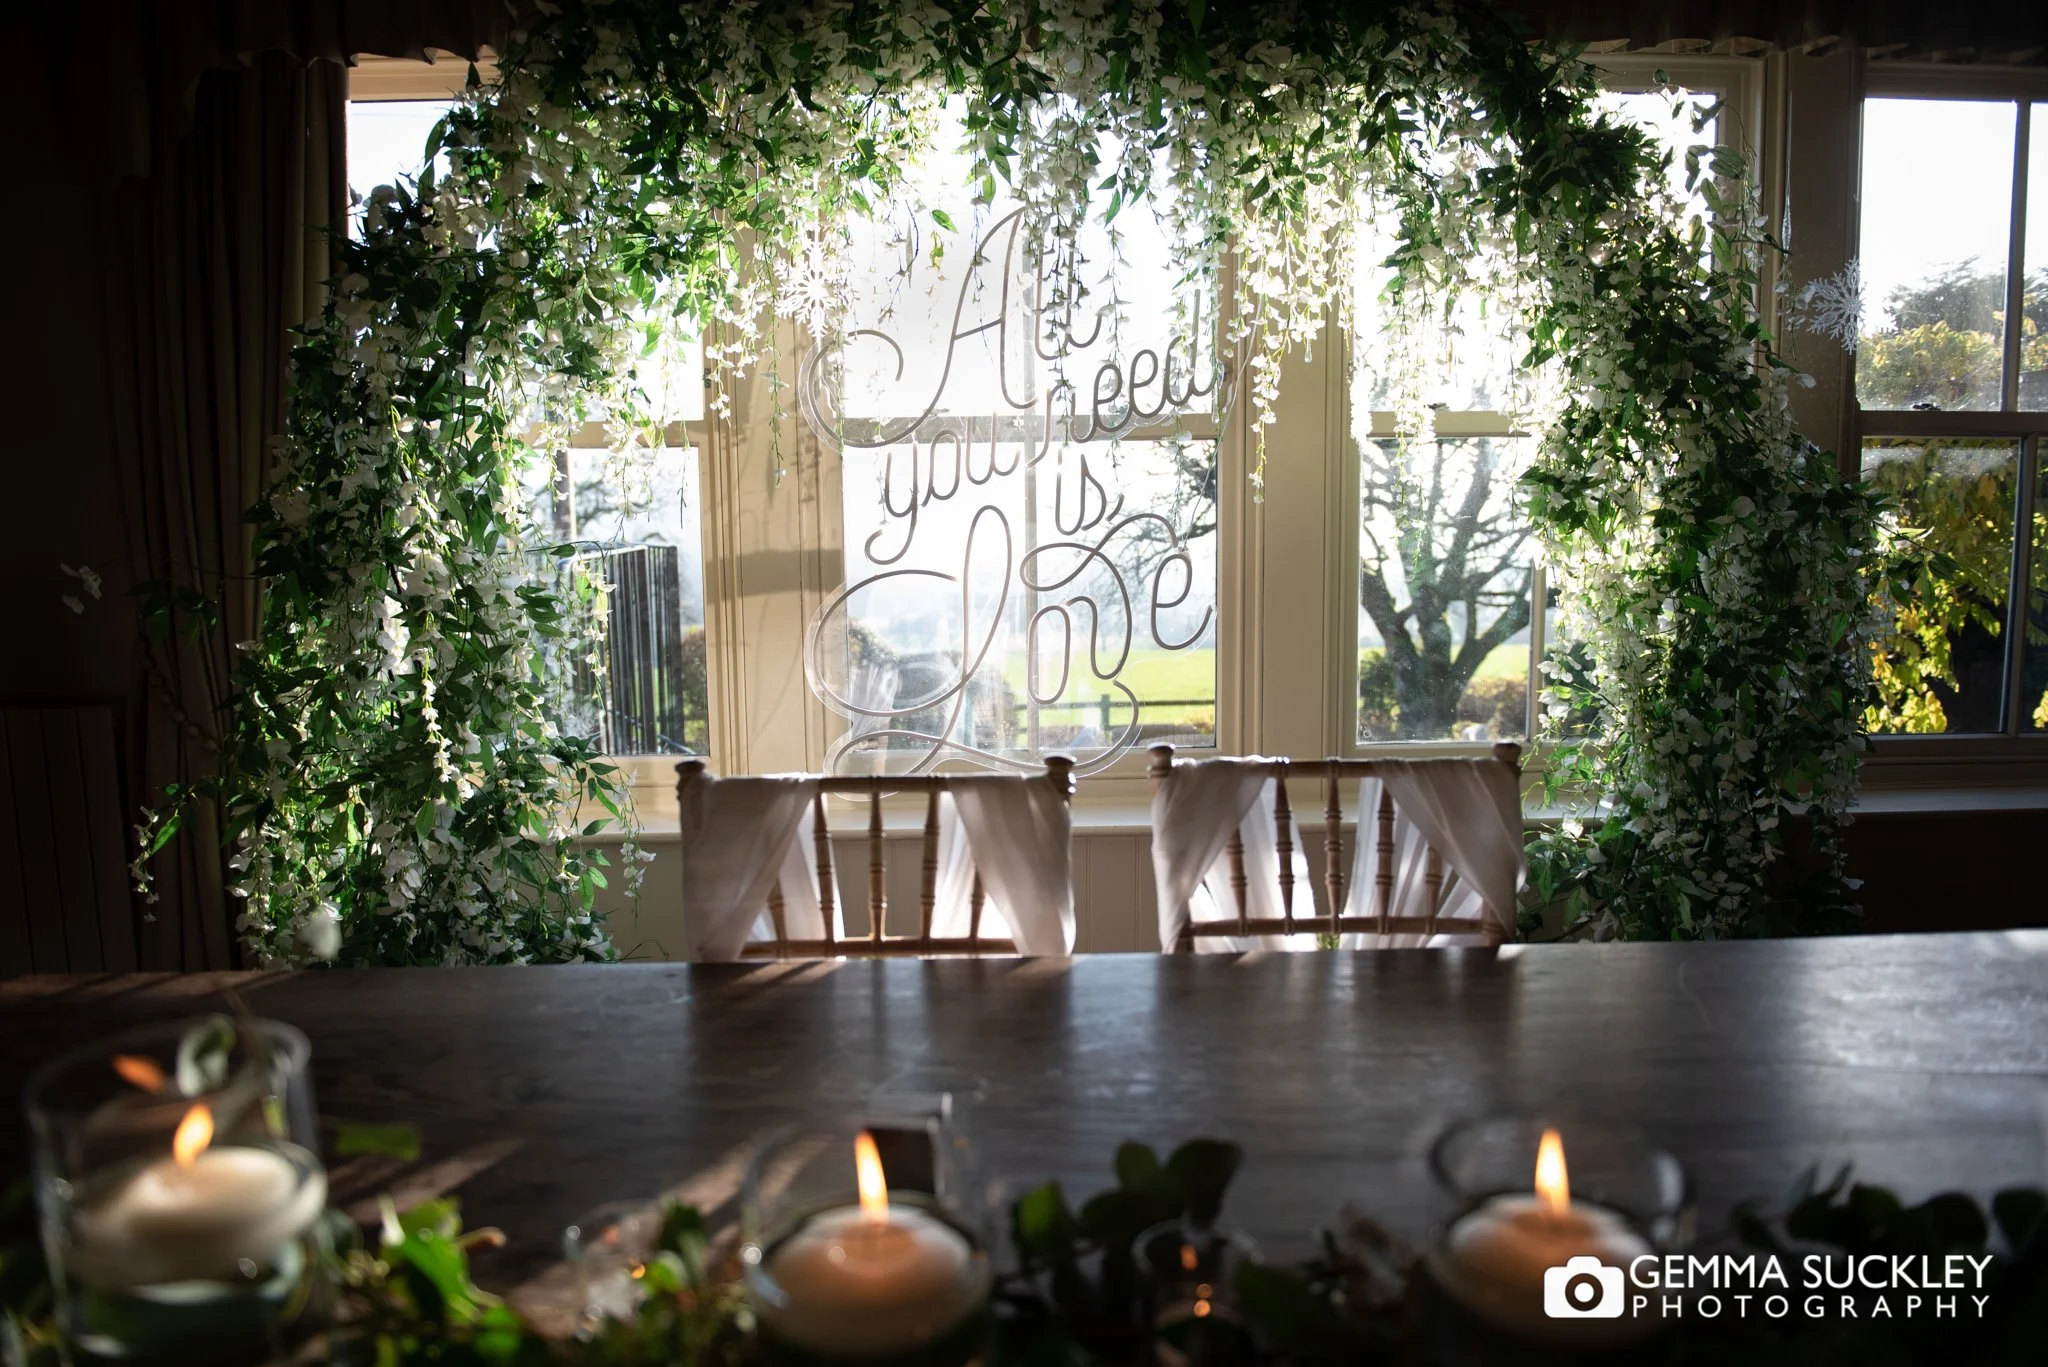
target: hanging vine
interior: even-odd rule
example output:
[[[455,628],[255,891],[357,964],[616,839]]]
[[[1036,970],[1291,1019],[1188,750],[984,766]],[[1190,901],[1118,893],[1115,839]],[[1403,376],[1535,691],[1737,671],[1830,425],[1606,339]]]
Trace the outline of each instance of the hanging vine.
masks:
[[[1545,394],[1522,416],[1543,434],[1526,492],[1589,667],[1551,674],[1547,710],[1598,717],[1591,743],[1566,742],[1555,772],[1601,796],[1600,815],[1537,842],[1537,882],[1621,934],[1710,936],[1835,925],[1845,910],[1835,831],[1853,783],[1867,679],[1869,499],[1791,428],[1780,366],[1754,314],[1756,228],[1738,203],[1687,226],[1662,211],[1663,158],[1638,131],[1594,112],[1591,74],[1567,52],[1527,42],[1476,3],[1206,6],[1197,0],[951,0],[941,3],[592,1],[554,6],[507,48],[496,84],[474,87],[438,131],[447,171],[374,195],[323,318],[303,337],[276,492],[255,511],[266,615],[238,679],[226,779],[244,944],[259,962],[543,960],[610,954],[592,899],[607,874],[576,812],[629,818],[621,777],[557,725],[552,701],[569,611],[520,493],[552,430],[600,416],[625,431],[661,421],[657,384],[641,370],[649,329],[704,327],[716,417],[777,313],[829,333],[848,215],[919,212],[900,172],[931,144],[945,97],[961,99],[981,196],[1007,185],[1040,241],[1071,240],[1080,222],[1172,187],[1167,217],[1192,290],[1232,292],[1227,336],[1263,468],[1282,355],[1317,338],[1334,305],[1364,352],[1405,361],[1458,298],[1479,295],[1517,319]],[[1792,817],[1805,818],[1804,885],[1777,875]],[[1356,272],[1384,264],[1390,281],[1376,301],[1353,302]],[[1407,402],[1403,427],[1426,433],[1427,409]]]

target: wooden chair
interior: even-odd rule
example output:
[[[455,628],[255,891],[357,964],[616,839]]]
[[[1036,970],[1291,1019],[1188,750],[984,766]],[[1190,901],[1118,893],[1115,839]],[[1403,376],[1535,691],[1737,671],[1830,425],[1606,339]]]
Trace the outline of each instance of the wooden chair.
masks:
[[[1236,916],[1198,922],[1187,915],[1174,952],[1193,952],[1198,938],[1232,938],[1310,933],[1319,935],[1475,933],[1498,945],[1505,936],[1493,919],[1439,921],[1445,872],[1442,854],[1425,845],[1424,886],[1429,912],[1423,916],[1392,916],[1395,871],[1395,805],[1390,791],[1382,785],[1374,813],[1358,813],[1358,839],[1365,839],[1369,823],[1378,847],[1372,915],[1344,915],[1351,864],[1344,849],[1342,783],[1380,776],[1383,760],[1328,758],[1314,761],[1272,760],[1262,766],[1274,782],[1274,815],[1282,916],[1248,916],[1248,886],[1242,829],[1232,831],[1225,851]],[[1323,786],[1324,883],[1327,911],[1319,916],[1311,909],[1299,915],[1295,910],[1294,825],[1287,779],[1296,773],[1320,780]],[[1175,765],[1172,745],[1151,746],[1149,775],[1157,788]],[[1508,766],[1519,780],[1521,747],[1509,741],[1493,745],[1492,761]]]
[[[980,872],[974,872],[969,895],[969,927],[966,936],[936,935],[933,930],[939,869],[940,801],[958,776],[943,774],[863,776],[821,775],[811,814],[820,912],[824,929],[823,939],[796,939],[788,935],[780,886],[771,882],[767,908],[772,938],[748,941],[741,954],[746,958],[888,957],[969,957],[1017,954],[1012,939],[982,935],[982,924],[986,897]],[[921,835],[921,883],[919,931],[912,935],[890,935],[885,928],[887,907],[882,804],[885,794],[925,794],[925,818]],[[867,798],[868,818],[866,836],[869,929],[865,935],[840,937],[833,932],[839,895],[825,805],[828,794]],[[1043,777],[1065,802],[1072,797],[1074,760],[1065,756],[1048,756]],[[678,764],[679,785],[686,785],[707,773],[705,761],[693,759]]]

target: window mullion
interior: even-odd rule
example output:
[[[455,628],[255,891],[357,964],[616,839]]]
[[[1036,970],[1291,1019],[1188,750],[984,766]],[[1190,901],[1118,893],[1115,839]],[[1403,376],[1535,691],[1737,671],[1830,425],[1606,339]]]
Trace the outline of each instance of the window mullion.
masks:
[[[2002,408],[2008,412],[2017,410],[2019,380],[2023,343],[2025,232],[2027,214],[2030,124],[2031,104],[2024,99],[2016,102],[2016,126],[2003,343]]]

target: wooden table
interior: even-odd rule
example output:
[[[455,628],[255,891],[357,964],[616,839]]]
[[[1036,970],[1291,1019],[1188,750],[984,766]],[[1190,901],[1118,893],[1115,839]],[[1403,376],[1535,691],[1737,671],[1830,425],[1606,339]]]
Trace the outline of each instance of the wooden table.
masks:
[[[989,1092],[975,1131],[992,1172],[1018,1185],[1056,1176],[1078,1197],[1104,1184],[1114,1143],[1210,1135],[1241,1140],[1250,1154],[1230,1207],[1272,1253],[1298,1253],[1348,1199],[1415,1234],[1426,1220],[1425,1148],[1448,1120],[1494,1109],[1559,1107],[1637,1122],[1693,1165],[1708,1228],[1738,1199],[1777,1195],[1804,1166],[1854,1161],[1862,1174],[1911,1194],[2048,1182],[2048,931],[1721,944],[1524,947],[1507,951],[1424,951],[691,967],[678,965],[17,979],[0,983],[0,1084],[11,1097],[34,1062],[127,1023],[210,1008],[232,983],[257,1011],[295,1022],[312,1036],[320,1109],[332,1117],[417,1122],[427,1145],[419,1165],[360,1159],[335,1167],[336,1192],[357,1207],[387,1185],[410,1195],[457,1189],[471,1222],[503,1225],[512,1242],[479,1265],[486,1283],[516,1288],[554,1259],[560,1227],[591,1204],[684,1185],[701,1201],[729,1195],[751,1138],[806,1111],[845,1111],[906,1070],[953,1066],[983,1075]],[[0,1129],[0,1171],[22,1168],[26,1141],[14,1124]]]

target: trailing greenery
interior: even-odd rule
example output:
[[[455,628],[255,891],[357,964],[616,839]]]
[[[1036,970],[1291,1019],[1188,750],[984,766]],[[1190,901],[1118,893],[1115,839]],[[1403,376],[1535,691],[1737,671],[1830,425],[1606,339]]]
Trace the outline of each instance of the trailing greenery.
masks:
[[[715,395],[763,355],[775,314],[830,337],[855,214],[895,223],[906,241],[942,208],[913,202],[898,173],[931,143],[943,99],[961,100],[982,199],[1001,183],[1026,207],[1028,240],[1072,292],[1078,224],[1156,194],[1193,288],[1222,289],[1236,401],[1248,405],[1262,470],[1283,354],[1317,339],[1334,305],[1410,436],[1430,435],[1427,372],[1468,302],[1512,318],[1528,352],[1508,405],[1543,438],[1526,486],[1529,510],[1591,668],[1551,674],[1546,711],[1598,715],[1590,736],[1564,744],[1552,774],[1603,799],[1602,817],[1544,838],[1535,852],[1540,891],[1572,900],[1606,934],[1703,937],[1836,928],[1848,915],[1836,832],[1853,785],[1870,664],[1864,567],[1874,503],[1791,428],[1784,379],[1755,315],[1757,227],[1733,193],[1705,221],[1673,212],[1664,159],[1637,130],[1594,112],[1592,74],[1568,52],[1530,41],[1473,0],[1207,6],[1199,0],[949,0],[945,3],[593,0],[551,6],[439,129],[446,170],[373,194],[323,316],[302,338],[276,491],[253,512],[267,608],[236,685],[224,796],[246,949],[261,963],[497,961],[605,957],[610,947],[590,909],[604,857],[578,844],[578,807],[623,814],[620,778],[559,726],[551,702],[574,646],[573,610],[523,512],[520,481],[565,426],[601,415],[622,443],[661,417],[674,339],[703,325]],[[1718,150],[1692,168],[1711,196],[1741,168]],[[1803,877],[1785,874],[1787,827],[1804,817]],[[1348,287],[1379,270],[1378,294]]]

